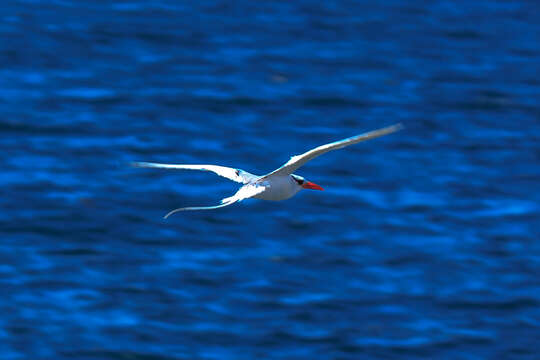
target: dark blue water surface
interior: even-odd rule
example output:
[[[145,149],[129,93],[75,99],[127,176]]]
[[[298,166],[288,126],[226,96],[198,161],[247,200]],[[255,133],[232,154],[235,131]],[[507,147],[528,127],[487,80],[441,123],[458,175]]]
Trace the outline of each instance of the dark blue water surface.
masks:
[[[536,1],[291,1],[74,1],[9,0],[0,4],[0,235],[0,359],[8,359],[496,359],[539,359],[540,327],[540,4]],[[292,199],[278,203],[250,200],[217,211],[180,213],[164,221],[161,216],[176,207],[215,204],[234,193],[238,185],[209,173],[130,168],[130,161],[222,164],[262,175],[283,164],[289,157],[318,145],[399,122],[406,126],[402,132],[324,155],[296,172],[325,187],[326,192],[304,191]]]

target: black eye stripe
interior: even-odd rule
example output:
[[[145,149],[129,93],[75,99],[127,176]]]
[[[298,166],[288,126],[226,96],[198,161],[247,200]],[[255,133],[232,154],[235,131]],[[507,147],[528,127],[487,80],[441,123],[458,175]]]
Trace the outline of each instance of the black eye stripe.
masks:
[[[292,178],[300,185],[301,185],[305,182],[304,181],[303,179],[298,179],[294,177]]]

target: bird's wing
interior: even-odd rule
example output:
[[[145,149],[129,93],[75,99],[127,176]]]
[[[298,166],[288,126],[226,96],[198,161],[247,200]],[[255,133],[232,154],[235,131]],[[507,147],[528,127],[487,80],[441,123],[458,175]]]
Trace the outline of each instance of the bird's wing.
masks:
[[[254,196],[266,190],[265,186],[258,184],[248,184],[243,186],[232,196],[221,200],[221,204],[219,205],[204,207],[189,207],[179,208],[171,211],[164,216],[164,219],[177,212],[183,211],[200,210],[211,210],[221,208],[235,203]]]
[[[133,162],[132,166],[144,168],[152,168],[175,169],[195,170],[208,171],[213,172],[220,176],[224,177],[233,181],[245,184],[258,180],[259,176],[254,175],[240,169],[226,167],[222,166],[212,165],[198,165],[168,164],[145,162]]]
[[[349,146],[357,143],[375,138],[395,132],[403,128],[402,124],[396,124],[391,126],[390,126],[351,137],[317,147],[300,155],[292,156],[289,161],[279,168],[268,174],[260,178],[260,180],[276,175],[289,175],[309,161],[327,152]]]

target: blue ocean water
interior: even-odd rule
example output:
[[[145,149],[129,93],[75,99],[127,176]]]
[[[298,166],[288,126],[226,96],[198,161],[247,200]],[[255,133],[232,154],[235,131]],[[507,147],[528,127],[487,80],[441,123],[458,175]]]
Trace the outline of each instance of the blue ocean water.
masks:
[[[2,170],[0,176],[0,359],[539,359],[540,319],[540,4],[529,0],[487,1],[266,1],[61,1],[9,0],[0,4],[0,137]],[[216,211],[177,214],[164,221],[161,216],[176,207],[215,204],[235,191],[238,185],[207,173],[135,169],[128,166],[131,161],[221,164],[263,175],[311,147],[399,122],[406,128],[399,133],[322,156],[296,172],[323,186],[326,192],[304,191],[288,201],[276,203],[250,200]]]

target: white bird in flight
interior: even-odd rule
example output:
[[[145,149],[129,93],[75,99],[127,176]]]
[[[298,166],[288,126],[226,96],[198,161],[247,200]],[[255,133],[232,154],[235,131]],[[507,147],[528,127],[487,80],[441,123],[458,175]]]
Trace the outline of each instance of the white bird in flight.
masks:
[[[165,219],[177,212],[191,210],[210,210],[224,207],[248,198],[254,198],[273,201],[278,201],[290,198],[303,189],[324,190],[321,186],[309,181],[298,175],[292,173],[309,161],[325,153],[364,141],[372,139],[395,132],[403,128],[400,123],[390,126],[319,146],[300,155],[292,156],[289,161],[279,168],[263,176],[258,176],[240,169],[214,165],[167,164],[147,162],[135,162],[131,165],[136,167],[149,168],[180,169],[209,171],[236,182],[244,184],[233,196],[222,199],[219,205],[203,207],[185,207],[172,210],[164,216]]]

